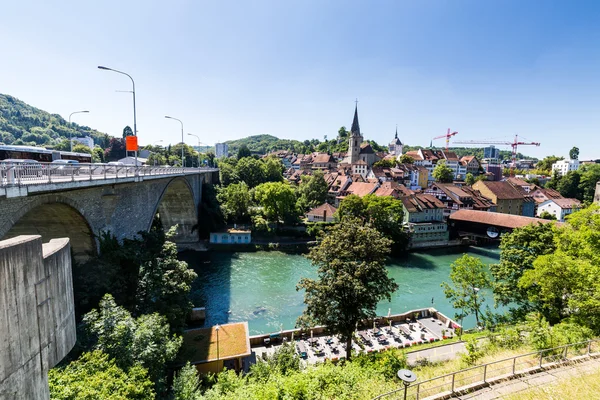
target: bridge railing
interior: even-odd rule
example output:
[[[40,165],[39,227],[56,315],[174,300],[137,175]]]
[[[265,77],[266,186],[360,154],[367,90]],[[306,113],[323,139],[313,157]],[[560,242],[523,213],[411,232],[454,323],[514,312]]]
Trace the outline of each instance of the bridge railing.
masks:
[[[201,171],[216,171],[216,168],[192,168],[149,166],[115,165],[101,164],[68,164],[46,163],[0,163],[0,187],[29,185],[77,181],[129,178],[139,176],[152,176],[175,175],[194,173]]]
[[[452,394],[474,389],[487,384],[491,381],[498,381],[524,374],[531,373],[561,364],[593,356],[600,356],[600,339],[593,339],[588,341],[571,344],[516,356],[465,369],[412,384],[407,391],[407,399],[414,400],[445,398]],[[387,400],[404,399],[404,387],[377,396],[373,400],[383,399]]]

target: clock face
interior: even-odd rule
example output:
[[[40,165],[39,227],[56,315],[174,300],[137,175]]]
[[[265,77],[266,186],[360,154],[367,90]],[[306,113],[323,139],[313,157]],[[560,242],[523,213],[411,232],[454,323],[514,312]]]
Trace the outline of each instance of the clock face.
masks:
[[[495,227],[492,226],[487,229],[487,233],[488,237],[493,238],[497,238],[499,235],[499,230]]]

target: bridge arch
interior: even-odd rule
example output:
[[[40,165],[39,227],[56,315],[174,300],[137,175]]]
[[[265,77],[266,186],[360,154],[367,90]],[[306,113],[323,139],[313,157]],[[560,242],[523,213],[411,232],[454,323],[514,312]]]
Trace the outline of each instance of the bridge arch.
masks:
[[[21,235],[41,235],[44,243],[52,239],[68,237],[70,240],[71,248],[74,258],[78,261],[86,261],[89,257],[97,254],[97,246],[92,229],[85,216],[80,212],[81,208],[77,203],[68,198],[60,196],[41,196],[32,201],[27,203],[13,214],[9,225],[0,227],[0,238],[6,239]]]
[[[155,216],[158,214],[162,227],[166,230],[170,229],[174,224],[178,226],[173,240],[178,243],[190,242],[194,242],[198,240],[195,230],[195,226],[198,222],[197,209],[197,204],[195,199],[194,192],[188,181],[182,177],[178,177],[173,179],[167,184],[160,197],[151,219],[148,225],[148,230],[150,230]]]

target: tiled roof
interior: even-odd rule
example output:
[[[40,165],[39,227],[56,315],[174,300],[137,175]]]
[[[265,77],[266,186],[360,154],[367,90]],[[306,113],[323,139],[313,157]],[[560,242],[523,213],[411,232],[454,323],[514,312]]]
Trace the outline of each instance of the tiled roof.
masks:
[[[307,217],[308,215],[319,216],[323,216],[323,215],[325,211],[326,215],[331,216],[337,211],[337,208],[336,208],[331,205],[327,203],[325,203],[313,209],[312,209],[306,213]]]
[[[487,187],[497,198],[502,200],[507,199],[523,199],[523,194],[509,183],[505,181],[480,181],[483,185]]]
[[[409,151],[404,154],[414,159],[415,160],[423,160],[423,156],[422,158],[418,151]]]
[[[383,182],[374,194],[378,196],[392,196],[396,198],[407,196],[415,193],[403,185],[396,182]]]
[[[554,199],[548,200],[555,203],[560,207],[563,209],[578,208],[581,206],[581,202],[579,200],[572,198],[560,198],[558,199]]]
[[[491,225],[499,227],[508,228],[512,229],[538,223],[555,223],[555,221],[541,219],[501,213],[483,211],[469,210],[462,209],[455,212],[450,215],[449,219],[455,221],[461,221],[479,223]]]
[[[421,212],[426,209],[442,209],[446,206],[439,200],[433,196],[428,194],[417,193],[409,196],[403,197],[402,200],[404,206],[408,212]]]
[[[360,182],[354,182],[348,187],[347,191],[360,197],[363,197],[374,192],[377,188],[378,185],[376,183]]]
[[[317,153],[317,155],[313,157],[313,163],[335,163],[335,162],[332,157],[332,156],[326,153]]]
[[[360,147],[360,154],[373,154],[375,153],[372,148],[370,144],[367,142],[363,143],[362,143]]]

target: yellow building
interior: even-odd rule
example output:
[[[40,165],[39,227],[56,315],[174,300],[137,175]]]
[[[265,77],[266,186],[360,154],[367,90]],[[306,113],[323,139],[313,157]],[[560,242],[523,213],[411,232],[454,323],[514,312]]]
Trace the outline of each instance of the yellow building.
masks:
[[[500,213],[516,215],[523,215],[523,205],[525,201],[524,195],[518,190],[507,182],[505,181],[478,181],[471,186],[484,196],[492,200],[493,203],[497,205],[496,212]]]

